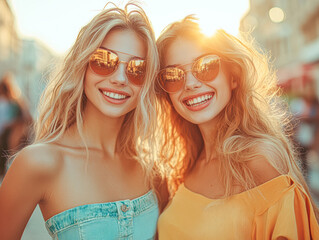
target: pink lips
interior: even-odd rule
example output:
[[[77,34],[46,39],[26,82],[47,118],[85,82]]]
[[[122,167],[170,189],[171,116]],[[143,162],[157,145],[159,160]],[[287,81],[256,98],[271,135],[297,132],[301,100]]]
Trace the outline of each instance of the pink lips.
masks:
[[[116,104],[122,104],[126,102],[130,97],[130,95],[129,94],[125,92],[112,89],[104,88],[100,88],[102,89],[99,89],[101,93],[105,100],[109,102],[109,103]],[[105,92],[115,94],[123,95],[126,97],[121,99],[116,99],[110,96],[105,95],[103,92]]]
[[[194,111],[199,111],[207,107],[211,102],[215,94],[214,92],[204,92],[206,93],[195,94],[197,95],[192,95],[187,97],[182,100],[183,103],[189,110]],[[209,95],[213,96],[211,98],[204,101],[200,103],[191,105],[191,106],[186,103],[187,101],[191,99],[195,99],[199,97],[206,96],[204,95]]]

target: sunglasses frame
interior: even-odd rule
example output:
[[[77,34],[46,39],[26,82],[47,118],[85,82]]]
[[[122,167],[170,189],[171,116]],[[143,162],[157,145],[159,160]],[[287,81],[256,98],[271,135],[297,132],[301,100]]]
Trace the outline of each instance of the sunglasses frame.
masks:
[[[141,60],[145,62],[146,64],[146,60],[138,57],[134,55],[122,52],[109,49],[101,47],[98,47],[91,55],[88,64],[93,73],[99,76],[104,76],[102,77],[110,76],[115,73],[121,63],[126,64],[125,72],[126,76],[130,83],[131,83],[137,86],[142,86],[144,83],[146,71],[146,66],[145,68],[145,72],[143,78],[143,82],[142,84],[138,84],[134,82],[130,79],[130,75],[128,72],[128,64],[135,59],[136,60]],[[116,55],[118,59],[117,64],[116,64],[114,69],[111,73],[107,74],[100,74],[94,71],[93,67],[91,65],[91,60],[92,56],[99,50],[101,50],[110,52]],[[133,57],[128,61],[121,61],[119,58],[118,52],[119,53],[124,54]]]
[[[199,81],[204,84],[210,82],[214,81],[219,74],[220,73],[221,65],[221,60],[220,56],[217,55],[212,53],[208,53],[210,54],[205,54],[200,56],[196,58],[190,63],[178,65],[177,66],[169,67],[164,68],[159,71],[158,75],[167,69],[173,68],[171,69],[176,69],[176,68],[180,70],[184,73],[181,81],[183,81],[181,88],[180,88],[175,91],[167,91],[162,85],[158,76],[157,79],[158,83],[163,90],[168,93],[174,93],[178,91],[184,87],[185,86],[186,78],[186,73],[191,71],[193,76]],[[196,62],[201,59],[206,57],[208,56],[214,56],[219,60],[218,63],[218,72],[217,76],[213,79],[209,81],[205,81],[200,79],[194,75],[194,71],[193,70]],[[185,70],[180,67],[186,66],[189,65],[191,64],[193,64],[192,65],[191,69]]]

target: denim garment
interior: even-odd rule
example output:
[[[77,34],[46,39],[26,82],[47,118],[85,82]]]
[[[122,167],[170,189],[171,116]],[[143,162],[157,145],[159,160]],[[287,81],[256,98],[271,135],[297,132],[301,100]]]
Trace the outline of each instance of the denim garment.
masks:
[[[140,240],[151,239],[155,237],[157,221],[159,214],[158,202],[155,194],[152,190],[142,196],[132,200],[123,200],[114,202],[91,204],[79,206],[65,211],[54,216],[46,221],[46,227],[53,240],[89,240],[122,239],[136,239]]]

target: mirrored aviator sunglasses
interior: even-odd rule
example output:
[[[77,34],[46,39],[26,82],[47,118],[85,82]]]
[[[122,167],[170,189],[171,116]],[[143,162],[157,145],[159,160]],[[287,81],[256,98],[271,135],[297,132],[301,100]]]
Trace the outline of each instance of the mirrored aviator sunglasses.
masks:
[[[102,76],[106,76],[110,75],[116,71],[120,63],[126,63],[126,74],[129,81],[134,84],[139,86],[143,85],[145,77],[146,71],[146,60],[134,57],[127,62],[119,60],[119,56],[116,52],[106,49],[102,48],[98,48],[91,56],[89,61],[89,65],[92,71],[98,75]],[[130,54],[119,52],[120,53],[133,56]]]
[[[189,70],[184,70],[180,68],[189,64],[180,65],[175,67],[168,67],[161,70],[158,75],[157,79],[160,85],[163,90],[169,93],[173,93],[178,91],[183,88],[186,78],[186,72],[191,71],[194,77],[200,81],[204,83],[210,82],[214,80],[218,76],[220,69],[220,57],[212,54],[207,54],[209,55],[202,56],[196,59],[191,63],[193,67]]]

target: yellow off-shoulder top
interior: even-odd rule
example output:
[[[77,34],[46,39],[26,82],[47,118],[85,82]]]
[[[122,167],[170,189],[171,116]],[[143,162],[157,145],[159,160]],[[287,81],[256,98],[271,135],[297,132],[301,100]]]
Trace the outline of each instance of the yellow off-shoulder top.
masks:
[[[282,175],[252,189],[232,196],[226,199],[211,199],[191,191],[182,184],[165,210],[161,215],[158,222],[158,232],[160,240],[181,239],[185,240],[192,239],[245,240],[252,239],[260,240],[281,239],[298,240],[319,239],[319,228],[312,205],[306,192],[292,178],[287,175]]]

